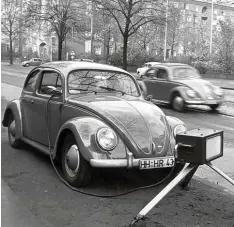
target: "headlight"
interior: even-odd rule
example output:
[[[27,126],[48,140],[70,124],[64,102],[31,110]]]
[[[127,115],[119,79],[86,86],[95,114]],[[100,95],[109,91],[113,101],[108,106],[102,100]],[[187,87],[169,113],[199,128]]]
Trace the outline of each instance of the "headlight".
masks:
[[[187,127],[184,125],[177,125],[176,127],[175,125],[173,132],[175,138],[177,136],[175,135],[182,132],[186,132],[187,131]]]
[[[192,98],[196,97],[196,92],[194,90],[190,89],[186,91],[187,95]]]
[[[98,130],[97,135],[97,142],[99,146],[103,149],[107,151],[111,151],[112,150],[116,147],[118,142],[117,137],[114,131],[108,128],[102,128]]]
[[[214,93],[218,96],[222,96],[223,94],[223,90],[218,87],[215,87],[214,89]]]

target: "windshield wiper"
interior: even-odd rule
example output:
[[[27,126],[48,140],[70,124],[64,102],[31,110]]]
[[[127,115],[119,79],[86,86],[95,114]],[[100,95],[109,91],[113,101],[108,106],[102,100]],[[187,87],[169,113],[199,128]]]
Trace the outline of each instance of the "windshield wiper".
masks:
[[[126,92],[112,88],[109,87],[99,86],[101,89],[104,89],[108,91],[119,92],[123,95],[127,93]]]
[[[84,93],[92,93],[97,94],[97,91],[94,91],[87,89],[73,88],[75,89],[69,89],[69,94],[71,90],[80,91],[84,91]],[[82,93],[76,93],[79,94],[84,94]]]

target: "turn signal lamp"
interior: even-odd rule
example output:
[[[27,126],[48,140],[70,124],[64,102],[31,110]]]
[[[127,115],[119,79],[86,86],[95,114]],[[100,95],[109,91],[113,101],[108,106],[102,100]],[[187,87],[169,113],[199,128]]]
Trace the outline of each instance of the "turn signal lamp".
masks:
[[[222,156],[223,156],[223,131],[210,129],[201,128],[199,129],[195,129],[184,132],[183,132],[176,134],[176,145],[177,143],[176,152],[176,157],[178,161],[195,164],[201,165],[205,164]]]

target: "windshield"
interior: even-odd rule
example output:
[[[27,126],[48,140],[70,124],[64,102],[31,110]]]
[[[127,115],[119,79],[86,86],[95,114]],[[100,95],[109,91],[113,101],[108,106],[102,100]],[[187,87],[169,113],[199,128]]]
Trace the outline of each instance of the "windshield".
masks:
[[[181,68],[174,68],[173,73],[173,77],[175,80],[184,79],[196,79],[200,78],[200,76],[197,70],[193,68],[188,68],[182,67],[184,68],[179,67]]]
[[[133,79],[129,75],[119,72],[111,71],[89,70],[76,70],[78,71],[73,71],[69,74],[68,79],[68,90],[69,94],[92,93],[107,93],[109,96],[109,93],[115,94],[128,95],[139,97],[140,95],[137,87]]]

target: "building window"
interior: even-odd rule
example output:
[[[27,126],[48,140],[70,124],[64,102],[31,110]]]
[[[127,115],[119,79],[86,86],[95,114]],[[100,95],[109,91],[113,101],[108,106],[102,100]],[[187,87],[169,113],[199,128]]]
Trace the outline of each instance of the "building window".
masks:
[[[214,14],[217,15],[218,14],[218,10],[216,9],[214,9]]]
[[[197,6],[195,6],[195,11],[198,12],[199,11],[199,7]]]
[[[187,22],[191,22],[192,20],[192,16],[191,15],[187,15]]]
[[[205,5],[202,9],[202,13],[205,14],[207,13],[207,7]]]
[[[194,17],[194,23],[197,24],[199,23],[199,18],[198,17]]]
[[[174,2],[174,7],[177,8],[179,7],[179,3],[178,2]]]
[[[207,20],[202,20],[202,25],[207,25]]]

